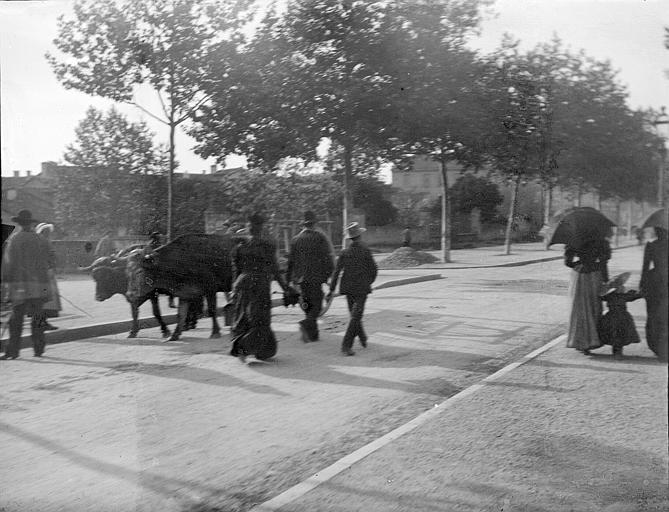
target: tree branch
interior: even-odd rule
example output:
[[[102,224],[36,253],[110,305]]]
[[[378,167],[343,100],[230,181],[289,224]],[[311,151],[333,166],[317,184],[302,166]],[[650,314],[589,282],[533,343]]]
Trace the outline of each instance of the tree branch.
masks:
[[[194,112],[201,105],[206,101],[211,98],[211,95],[206,96],[200,100],[181,117],[176,121],[176,124],[179,124],[187,119],[193,111]]]
[[[129,104],[134,106],[142,111],[151,117],[162,123],[169,125],[169,123],[163,119],[160,118],[137,103],[133,101],[130,101]]]
[[[165,104],[161,94],[160,93],[160,89],[156,89],[156,92],[160,102],[165,118],[170,119],[170,116],[168,112]]]

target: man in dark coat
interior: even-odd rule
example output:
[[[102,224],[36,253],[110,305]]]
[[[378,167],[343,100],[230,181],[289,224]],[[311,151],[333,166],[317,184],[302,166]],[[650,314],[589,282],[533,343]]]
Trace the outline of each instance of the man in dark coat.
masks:
[[[2,298],[12,303],[12,313],[9,322],[10,337],[3,355],[0,359],[16,359],[19,355],[24,316],[29,313],[32,317],[31,324],[31,335],[35,357],[42,357],[45,345],[44,330],[46,320],[42,305],[50,299],[48,271],[50,263],[49,246],[45,239],[33,231],[33,227],[36,223],[29,210],[21,210],[17,216],[11,219],[22,228],[12,234],[8,240],[3,256],[2,273]]]
[[[347,228],[347,238],[352,240],[351,245],[340,254],[330,285],[329,296],[334,293],[338,280],[339,274],[343,271],[340,287],[340,293],[346,295],[350,316],[350,321],[343,339],[341,350],[344,355],[352,357],[355,353],[352,348],[355,337],[358,337],[362,346],[367,347],[367,337],[362,324],[362,319],[367,296],[371,291],[371,285],[377,277],[377,266],[370,251],[361,240],[361,234],[366,230],[353,221]]]
[[[300,291],[302,298],[302,305],[306,318],[299,322],[303,342],[318,341],[319,337],[317,319],[322,309],[323,294],[322,285],[327,282],[334,269],[334,259],[332,246],[326,235],[315,229],[316,217],[312,211],[304,212],[303,229],[291,242],[290,253],[288,257],[287,276],[288,283],[293,283]]]

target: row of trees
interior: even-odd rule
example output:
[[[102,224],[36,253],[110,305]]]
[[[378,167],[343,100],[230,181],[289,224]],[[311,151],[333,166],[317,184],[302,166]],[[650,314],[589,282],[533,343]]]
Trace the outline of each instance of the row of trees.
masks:
[[[450,259],[450,205],[446,166],[452,161],[502,175],[514,186],[507,228],[507,253],[514,216],[515,194],[525,180],[539,180],[548,192],[557,184],[581,190],[597,189],[602,196],[635,199],[650,197],[661,142],[647,126],[648,113],[629,110],[626,92],[609,64],[566,49],[558,38],[523,52],[518,42],[506,37],[493,53],[481,56],[467,47],[467,42],[476,32],[488,0],[467,0],[362,2],[350,0],[295,0],[270,5],[252,1],[169,0],[130,1],[78,0],[71,20],[61,19],[55,45],[60,54],[48,56],[59,79],[65,86],[132,104],[135,87],[149,83],[161,98],[162,116],[170,131],[167,209],[167,236],[172,234],[174,150],[174,129],[184,122],[197,141],[197,153],[223,161],[230,152],[246,155],[251,166],[271,175],[285,157],[297,158],[306,165],[319,159],[317,148],[323,139],[330,140],[330,156],[320,163],[341,183],[344,225],[352,202],[350,185],[355,174],[374,174],[384,161],[405,166],[411,154],[428,154],[442,165],[442,249],[444,262]]]

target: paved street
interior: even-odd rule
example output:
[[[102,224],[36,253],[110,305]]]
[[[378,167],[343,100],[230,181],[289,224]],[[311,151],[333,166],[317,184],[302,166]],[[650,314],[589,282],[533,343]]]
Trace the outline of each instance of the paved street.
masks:
[[[19,360],[2,363],[2,379],[0,440],[4,449],[0,477],[3,483],[0,510],[78,511],[83,509],[161,511],[249,510],[417,416],[563,333],[567,312],[567,270],[560,260],[516,267],[442,270],[443,279],[378,290],[371,294],[365,320],[371,346],[346,359],[339,354],[339,345],[347,319],[344,301],[338,297],[322,323],[322,342],[306,345],[299,341],[296,326],[298,309],[275,308],[273,326],[280,341],[278,355],[271,364],[244,365],[228,355],[228,337],[209,341],[207,320],[176,343],[161,343],[158,328],[144,330],[142,338],[127,340],[123,334],[47,346],[46,358],[36,360],[26,348]],[[610,273],[633,271],[630,286],[637,286],[642,252],[638,246],[614,252]],[[639,300],[629,305],[643,340],[644,304]],[[633,349],[638,356],[655,362],[644,343]],[[354,510],[333,505],[318,510]],[[415,510],[449,510],[435,505]],[[462,420],[475,430],[471,417]]]

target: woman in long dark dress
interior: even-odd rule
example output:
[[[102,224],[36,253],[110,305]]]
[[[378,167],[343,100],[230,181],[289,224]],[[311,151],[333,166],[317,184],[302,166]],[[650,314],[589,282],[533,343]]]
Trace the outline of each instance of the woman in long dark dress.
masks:
[[[607,263],[611,255],[611,250],[608,241],[602,238],[585,242],[577,248],[566,246],[564,264],[573,269],[570,287],[570,295],[572,303],[567,336],[567,347],[574,348],[589,356],[591,349],[600,348],[602,344],[598,333],[598,322],[602,312],[602,305],[599,297],[600,285],[608,280],[608,270]]]
[[[234,248],[232,257],[235,280],[233,287],[234,320],[231,328],[232,340],[232,349],[230,354],[244,360],[246,356],[253,355],[260,360],[268,359],[277,353],[277,342],[271,327],[271,281],[276,278],[284,291],[288,291],[288,287],[280,273],[276,256],[276,247],[274,242],[262,237],[263,218],[257,213],[249,218],[248,227],[250,238],[242,241]]]
[[[645,245],[640,287],[640,291],[646,302],[647,319],[646,324],[646,337],[649,348],[663,361],[667,361],[668,355],[668,322],[667,318],[669,305],[668,296],[668,267],[667,230],[655,226],[656,240]]]

